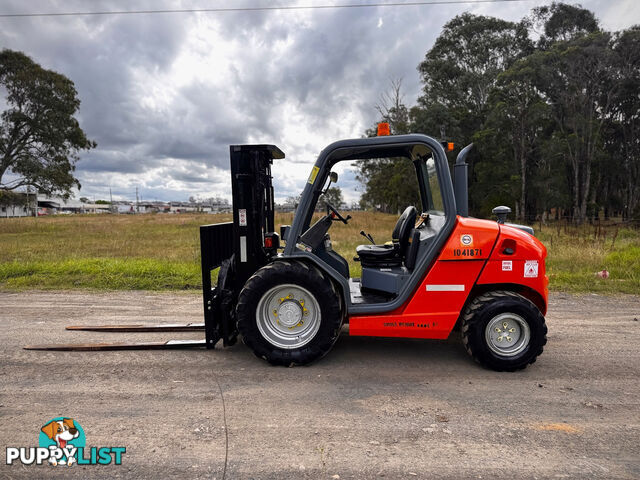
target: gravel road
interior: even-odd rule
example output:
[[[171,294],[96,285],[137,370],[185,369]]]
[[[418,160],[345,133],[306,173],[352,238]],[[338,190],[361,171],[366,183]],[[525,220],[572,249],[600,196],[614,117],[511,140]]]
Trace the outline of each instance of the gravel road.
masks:
[[[640,478],[640,296],[551,295],[548,344],[538,362],[523,372],[495,373],[473,364],[455,334],[447,341],[398,340],[351,337],[344,333],[329,356],[311,367],[274,368],[259,360],[242,344],[223,350],[84,352],[46,352],[21,350],[24,344],[102,341],[135,341],[197,338],[199,333],[127,334],[64,331],[64,325],[83,323],[201,322],[201,298],[193,294],[152,294],[143,292],[95,293],[80,292],[66,293],[0,293],[0,324],[3,332],[0,350],[0,436],[3,446],[37,446],[40,427],[54,416],[72,417],[84,427],[88,446],[126,446],[122,465],[65,467],[5,465],[5,447],[0,465],[0,478],[200,478],[233,479],[506,478]]]

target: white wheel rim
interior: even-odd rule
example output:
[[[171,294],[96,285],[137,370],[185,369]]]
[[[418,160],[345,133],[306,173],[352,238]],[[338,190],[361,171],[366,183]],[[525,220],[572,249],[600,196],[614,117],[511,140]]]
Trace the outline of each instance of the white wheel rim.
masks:
[[[517,355],[526,349],[529,344],[531,335],[528,323],[519,315],[512,313],[502,313],[489,321],[485,329],[485,338],[487,345],[491,351],[500,356],[505,357],[511,357]]]
[[[321,316],[319,304],[313,295],[305,288],[292,284],[283,284],[270,289],[261,297],[256,310],[256,323],[261,334],[268,342],[277,347],[285,349],[293,349],[302,347],[311,341],[319,330],[321,322]]]

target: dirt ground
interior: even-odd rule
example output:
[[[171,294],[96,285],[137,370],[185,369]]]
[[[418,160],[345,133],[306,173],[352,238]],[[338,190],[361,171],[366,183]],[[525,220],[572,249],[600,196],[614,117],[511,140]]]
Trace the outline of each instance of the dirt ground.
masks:
[[[455,334],[447,341],[416,341],[350,337],[344,333],[331,353],[316,365],[288,369],[271,367],[257,358],[242,344],[223,350],[84,352],[46,352],[21,350],[24,344],[127,340],[133,341],[198,338],[200,333],[124,334],[64,331],[65,324],[201,321],[201,298],[192,294],[107,293],[0,293],[0,324],[3,332],[0,350],[0,437],[3,448],[0,478],[60,477],[269,479],[426,478],[640,478],[640,296],[623,297],[551,295],[548,344],[536,365],[518,373],[494,373],[472,363]],[[126,446],[122,465],[65,467],[5,465],[5,446],[37,446],[40,426],[56,416],[70,416],[82,425],[89,446]]]

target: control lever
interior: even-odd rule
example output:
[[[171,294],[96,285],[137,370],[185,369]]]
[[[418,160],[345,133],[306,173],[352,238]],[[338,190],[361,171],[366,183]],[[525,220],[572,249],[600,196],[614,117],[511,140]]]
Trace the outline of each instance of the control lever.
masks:
[[[375,244],[375,242],[373,238],[370,234],[365,233],[363,229],[362,231],[361,229],[360,234],[363,236],[373,244]]]

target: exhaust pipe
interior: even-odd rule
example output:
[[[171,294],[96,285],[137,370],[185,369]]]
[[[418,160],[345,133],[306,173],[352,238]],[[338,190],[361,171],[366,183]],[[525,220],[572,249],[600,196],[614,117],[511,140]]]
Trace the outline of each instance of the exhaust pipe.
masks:
[[[466,158],[473,146],[473,142],[462,149],[457,156],[454,166],[454,194],[456,202],[456,206],[457,214],[463,217],[468,217],[468,165],[466,162]]]

